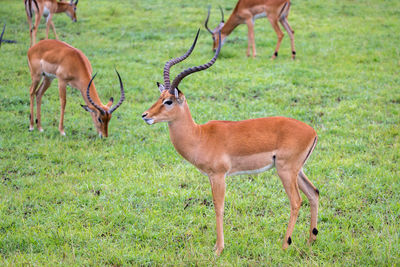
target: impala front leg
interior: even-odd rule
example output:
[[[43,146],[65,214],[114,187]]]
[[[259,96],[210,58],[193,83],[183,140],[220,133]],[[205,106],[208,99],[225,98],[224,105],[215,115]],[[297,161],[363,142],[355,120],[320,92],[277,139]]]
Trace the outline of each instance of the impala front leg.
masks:
[[[59,130],[61,135],[64,136],[66,135],[64,131],[63,121],[64,119],[64,114],[66,103],[66,83],[60,79],[59,80],[59,94],[61,107],[60,112],[61,112],[60,115]]]
[[[224,244],[223,223],[224,208],[225,186],[226,188],[225,181],[225,174],[216,174],[209,176],[210,181],[212,190],[213,200],[216,216],[216,224],[217,238],[215,246],[215,254],[219,256],[222,252],[224,248]]]
[[[248,27],[248,42],[247,55],[249,58],[250,54],[250,47],[252,47],[252,52],[253,58],[256,57],[255,39],[254,36],[254,24],[252,19],[250,18],[246,20],[246,23]]]

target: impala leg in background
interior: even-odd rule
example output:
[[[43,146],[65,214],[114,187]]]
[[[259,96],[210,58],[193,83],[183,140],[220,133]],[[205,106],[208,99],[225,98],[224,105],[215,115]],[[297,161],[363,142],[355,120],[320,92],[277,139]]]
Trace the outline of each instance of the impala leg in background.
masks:
[[[282,39],[283,39],[284,35],[279,26],[278,23],[277,17],[274,15],[270,15],[269,14],[268,19],[270,22],[277,35],[278,38],[276,47],[273,57],[272,55],[272,59],[275,59],[278,55],[278,54]]]
[[[59,40],[58,35],[57,35],[54,23],[51,19],[50,22],[50,24],[51,26],[56,40]]]
[[[32,41],[31,46],[33,46],[36,42],[36,36],[39,25],[40,24],[41,14],[38,13],[41,11],[37,11],[35,14],[35,23],[32,30],[31,31]]]
[[[37,113],[37,127],[40,132],[43,132],[43,128],[41,126],[41,105],[42,97],[51,84],[52,80],[48,77],[45,76],[42,83],[36,93],[36,97]]]
[[[308,199],[310,203],[311,216],[310,227],[310,236],[308,242],[310,244],[316,240],[316,236],[318,233],[317,226],[318,210],[319,196],[319,192],[318,190],[307,177],[301,169],[298,175],[298,184],[301,191],[305,194]]]
[[[29,131],[33,131],[34,129],[34,103],[36,92],[36,90],[40,82],[41,78],[41,76],[39,75],[37,76],[32,77],[32,83],[29,90],[30,92],[30,122]]]
[[[291,43],[292,55],[292,59],[295,59],[296,53],[294,39],[294,32],[292,28],[290,26],[287,20],[287,17],[283,17],[280,21],[280,22],[287,32],[290,38]]]
[[[224,206],[225,190],[226,186],[225,181],[225,174],[220,174],[216,175],[209,175],[212,190],[213,200],[216,216],[216,224],[217,238],[215,246],[215,251],[216,255],[220,255],[224,248],[224,241],[223,226]]]
[[[32,33],[33,29],[32,26],[33,28],[32,21],[32,17],[29,16],[28,12],[26,13],[29,26],[30,37],[31,41],[31,47],[32,45]]]
[[[65,136],[64,128],[63,124],[65,108],[66,104],[66,83],[60,79],[58,81],[59,91],[60,105],[61,103],[60,111],[60,115],[59,130],[61,135]]]
[[[284,165],[280,166],[277,162],[277,171],[280,178],[287,194],[290,202],[290,217],[287,229],[283,243],[282,248],[285,249],[292,243],[292,238],[291,238],[294,227],[297,220],[302,201],[300,194],[299,189],[297,182],[297,175],[298,171],[294,171],[294,169]]]
[[[248,42],[247,55],[249,58],[250,54],[250,47],[252,47],[252,52],[253,58],[256,57],[255,37],[254,36],[254,23],[252,19],[253,18],[250,18],[246,20],[246,23],[248,27]]]
[[[50,25],[51,25],[52,18],[52,14],[51,13],[47,16],[46,21],[46,39],[48,39]]]

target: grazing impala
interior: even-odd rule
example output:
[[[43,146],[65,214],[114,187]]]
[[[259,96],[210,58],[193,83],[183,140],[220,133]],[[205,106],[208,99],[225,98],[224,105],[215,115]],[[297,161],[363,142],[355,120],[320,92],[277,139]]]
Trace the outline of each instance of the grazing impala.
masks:
[[[90,63],[86,56],[79,50],[63,42],[56,40],[43,40],[32,46],[28,51],[28,64],[30,69],[32,82],[30,89],[30,131],[34,130],[34,100],[36,95],[37,115],[37,127],[39,131],[43,131],[41,124],[41,100],[43,95],[49,87],[54,78],[58,78],[58,84],[61,107],[61,112],[59,126],[60,135],[65,135],[63,123],[66,100],[66,86],[68,85],[79,90],[81,93],[86,105],[81,105],[86,111],[90,112],[97,131],[101,137],[108,137],[108,126],[112,113],[121,105],[125,98],[125,95],[121,78],[117,71],[120,84],[121,97],[118,103],[112,108],[113,98],[111,98],[105,106],[101,101],[96,90],[93,80],[96,75],[91,78],[92,68]],[[43,77],[43,82],[38,86]]]
[[[215,62],[221,47],[220,43],[212,60],[203,65],[186,69],[177,76],[171,84],[169,75],[171,67],[187,58],[193,50],[197,40],[198,34],[192,46],[183,56],[171,60],[166,63],[164,69],[164,85],[158,84],[161,94],[158,100],[146,111],[141,115],[145,122],[150,125],[159,122],[168,122],[170,137],[175,149],[187,160],[208,176],[211,185],[216,217],[216,223],[217,237],[215,249],[217,254],[221,253],[224,247],[223,222],[225,187],[225,178],[231,175],[257,173],[267,170],[275,166],[288,196],[290,203],[290,218],[283,244],[284,250],[292,241],[291,236],[299,211],[302,201],[299,190],[303,191],[309,200],[311,208],[310,243],[316,239],[319,192],[303,172],[303,166],[313,150],[317,141],[317,135],[313,128],[306,124],[291,118],[279,117],[270,117],[238,121],[211,121],[202,125],[196,124],[193,120],[185,97],[181,91],[177,88],[182,79],[195,72],[207,69]]]
[[[208,23],[210,12],[210,7],[208,10],[208,14],[205,23],[205,27],[211,34],[213,38],[213,49],[215,50],[218,45],[220,39],[218,37],[218,31],[221,30],[222,42],[223,44],[226,37],[240,24],[247,24],[248,30],[248,41],[247,56],[250,56],[250,47],[252,47],[252,53],[253,57],[256,57],[256,51],[254,33],[254,23],[255,19],[266,16],[270,22],[277,35],[278,39],[275,51],[272,57],[273,60],[277,57],[281,42],[284,35],[278,24],[278,20],[288,33],[291,41],[292,55],[292,59],[295,59],[294,31],[290,26],[287,19],[289,14],[290,6],[290,0],[239,0],[233,12],[225,24],[222,10],[221,8],[222,15],[222,19],[218,26],[213,31],[209,29],[207,25]]]
[[[27,17],[29,25],[31,42],[31,46],[36,43],[36,35],[40,20],[43,15],[46,19],[46,39],[48,39],[49,27],[51,26],[56,39],[58,40],[54,24],[52,20],[53,14],[58,13],[66,13],[70,17],[72,21],[77,22],[76,11],[78,0],[74,1],[66,2],[54,0],[24,0]],[[33,10],[35,13],[35,22],[33,28],[32,25]]]

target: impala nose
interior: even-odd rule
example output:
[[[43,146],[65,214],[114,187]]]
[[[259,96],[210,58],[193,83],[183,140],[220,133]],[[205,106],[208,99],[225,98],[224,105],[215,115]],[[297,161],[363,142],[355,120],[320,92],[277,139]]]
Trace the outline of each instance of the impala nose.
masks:
[[[149,114],[147,112],[142,114],[142,118],[144,118]]]

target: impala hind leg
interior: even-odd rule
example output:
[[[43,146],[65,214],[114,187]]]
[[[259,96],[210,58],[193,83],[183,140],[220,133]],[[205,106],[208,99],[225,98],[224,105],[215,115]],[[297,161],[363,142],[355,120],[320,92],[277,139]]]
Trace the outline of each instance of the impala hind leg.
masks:
[[[33,46],[36,42],[36,38],[37,32],[40,22],[41,16],[40,11],[36,11],[38,12],[35,12],[35,23],[32,29],[31,30],[31,46]]]
[[[51,19],[50,24],[51,26],[56,40],[59,40],[58,36],[56,32],[55,26],[53,21]]]
[[[34,129],[34,103],[36,92],[36,90],[40,82],[41,78],[40,74],[39,76],[36,76],[32,77],[32,82],[29,90],[30,92],[30,122],[29,131],[33,131]]]
[[[36,93],[36,97],[37,113],[37,127],[40,132],[43,132],[43,128],[41,126],[41,105],[42,97],[51,84],[51,82],[52,80],[48,77],[45,76],[43,81]]]
[[[32,16],[32,10],[30,6],[27,1],[25,1],[25,5],[27,18],[29,26],[30,35],[31,45],[32,47],[32,30],[33,32],[32,23],[32,19],[31,14]]]
[[[293,169],[281,169],[277,166],[278,174],[283,184],[285,190],[288,196],[290,203],[290,217],[287,229],[283,243],[282,248],[285,249],[292,243],[292,238],[291,238],[294,227],[297,220],[302,201],[299,191],[299,188],[297,182],[297,171],[293,171]]]
[[[287,17],[282,17],[280,20],[280,22],[287,32],[290,38],[291,44],[292,54],[292,58],[294,61],[296,54],[294,39],[294,32],[292,28],[290,26],[288,22]]]
[[[272,55],[272,59],[275,59],[278,55],[278,54],[282,39],[283,39],[284,35],[278,24],[278,20],[276,16],[270,15],[268,18],[271,24],[277,35],[277,39],[278,38],[276,47],[273,57]]]
[[[310,229],[310,236],[308,242],[310,244],[316,240],[316,237],[318,233],[317,226],[318,212],[319,192],[318,190],[307,177],[304,173],[301,169],[298,175],[298,182],[300,190],[305,194],[308,199],[310,203],[311,216]]]
[[[226,188],[225,181],[225,177],[224,173],[219,175],[215,175],[209,176],[210,181],[212,190],[213,200],[216,216],[216,224],[217,238],[215,246],[215,251],[216,255],[220,255],[224,248],[224,244],[223,223],[224,208],[225,188]]]
[[[64,118],[64,114],[66,103],[66,83],[60,79],[58,81],[59,91],[59,95],[61,107],[60,110],[60,115],[59,130],[61,135],[64,136],[66,135],[64,131],[64,127],[63,122]]]

